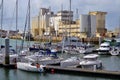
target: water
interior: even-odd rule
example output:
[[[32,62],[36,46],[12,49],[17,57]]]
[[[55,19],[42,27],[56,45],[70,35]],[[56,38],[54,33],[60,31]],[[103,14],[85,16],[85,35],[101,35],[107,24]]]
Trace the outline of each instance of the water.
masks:
[[[47,73],[35,73],[27,72],[15,69],[10,69],[12,70],[1,68],[0,69],[0,80],[117,80],[115,79],[102,78],[98,77],[91,77],[85,76],[75,75],[63,74],[59,74],[53,73],[55,74]]]
[[[2,67],[0,67],[0,80],[115,80],[117,79],[103,78],[99,77],[85,76],[79,75],[75,75],[71,73],[72,74],[62,74],[56,73],[58,74],[54,73],[55,74],[49,73],[35,73],[23,71],[15,69],[6,69]],[[98,59],[102,60],[104,68],[102,69],[106,70],[115,71],[120,71],[120,56],[116,56],[104,55],[100,55],[100,58]],[[10,40],[10,45],[15,45],[15,40]],[[64,54],[61,56],[65,57],[76,56],[74,55],[70,55]],[[18,41],[18,45],[22,44],[21,43],[21,41]],[[80,55],[76,55],[80,57],[82,56]],[[4,44],[4,39],[2,43]],[[27,42],[24,43],[27,44]],[[119,78],[118,80],[120,80]]]
[[[14,39],[10,39],[9,41],[9,45],[12,46],[13,49],[17,48],[16,47],[16,40]],[[23,46],[26,47],[29,45],[29,42],[31,47],[34,42],[32,41],[30,42],[28,41],[24,41],[24,42]],[[0,38],[0,44],[5,45],[5,39],[4,38]],[[17,40],[17,45],[19,49],[22,43],[22,40]]]

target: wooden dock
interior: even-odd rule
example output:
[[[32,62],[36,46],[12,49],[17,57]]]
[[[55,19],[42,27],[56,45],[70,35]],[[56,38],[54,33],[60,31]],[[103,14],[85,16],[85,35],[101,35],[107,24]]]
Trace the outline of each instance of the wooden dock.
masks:
[[[67,73],[68,74],[79,75],[92,76],[100,77],[113,78],[119,78],[120,80],[120,72],[118,71],[114,71],[100,70],[94,70],[96,71],[85,69],[77,68],[73,67],[75,68],[71,67],[63,68],[59,66],[58,66],[49,65],[45,67],[46,72],[59,73],[63,73],[63,74]]]

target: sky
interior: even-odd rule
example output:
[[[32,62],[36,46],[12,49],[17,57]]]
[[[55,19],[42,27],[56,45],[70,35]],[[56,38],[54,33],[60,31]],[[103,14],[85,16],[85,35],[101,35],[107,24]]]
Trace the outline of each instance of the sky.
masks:
[[[112,30],[120,25],[120,8],[119,10],[120,4],[120,0],[71,0],[71,10],[74,11],[74,16],[76,15],[75,12],[77,8],[79,12],[79,16],[81,14],[88,14],[90,10],[91,11],[100,11],[107,12],[106,19],[106,27],[108,30]],[[63,5],[63,10],[69,10],[69,0],[31,0],[31,18],[38,15],[40,8],[47,8],[51,7],[51,11],[55,12],[56,14],[56,12],[61,10],[61,5]],[[15,30],[15,20],[12,19],[15,19],[15,6],[16,0],[4,0],[4,17],[3,15],[4,19],[3,24],[4,29],[11,29]],[[18,22],[18,29],[23,30],[23,29],[25,25],[25,19],[27,11],[28,0],[18,0],[19,5],[18,12],[19,15],[17,16],[19,17],[18,20],[19,24]],[[1,2],[3,0],[0,0],[0,4]],[[1,8],[0,10],[1,12]]]

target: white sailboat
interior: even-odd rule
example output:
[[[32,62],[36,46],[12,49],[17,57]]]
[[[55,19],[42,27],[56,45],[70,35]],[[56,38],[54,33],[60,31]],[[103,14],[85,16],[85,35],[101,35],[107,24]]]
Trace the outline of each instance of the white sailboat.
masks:
[[[52,51],[51,49],[51,53],[47,54],[46,51],[40,51],[35,53],[34,55],[26,56],[25,59],[29,61],[36,62],[36,61],[41,64],[43,65],[54,64],[58,64],[64,59],[62,58],[57,56],[57,51],[53,49]]]
[[[44,68],[43,70],[44,66],[37,63],[25,62],[17,62],[17,68],[21,70],[29,71],[34,72],[43,72],[44,70]],[[28,23],[29,23],[28,27],[30,27],[30,0],[28,2],[28,15],[29,15],[28,19],[29,19]],[[15,1],[18,2],[18,0]]]
[[[37,64],[31,63],[29,63],[17,62],[17,68],[21,70],[29,71],[34,72],[44,72],[44,66],[36,63]]]
[[[9,46],[9,51],[8,49],[9,54],[9,58],[10,64],[15,64],[18,58],[18,55],[17,55],[15,50],[10,48],[12,46]],[[2,40],[4,39],[1,39],[0,50],[1,55],[0,53],[1,60],[2,62],[5,61],[5,53],[4,55],[5,51],[5,46],[1,45],[3,43]],[[2,0],[1,3],[1,27],[0,38],[2,38],[3,32],[2,34],[3,21],[3,10],[4,6],[3,3],[4,5],[4,0]],[[6,39],[9,39],[9,30],[6,34]]]
[[[60,62],[60,66],[63,67],[74,67],[78,66],[80,62],[80,58],[74,57],[70,57],[72,58],[69,58]]]
[[[79,50],[79,53],[85,54],[90,53],[94,52],[92,51],[95,50],[95,46],[89,43],[87,44],[86,44],[82,46],[80,46],[78,50]]]

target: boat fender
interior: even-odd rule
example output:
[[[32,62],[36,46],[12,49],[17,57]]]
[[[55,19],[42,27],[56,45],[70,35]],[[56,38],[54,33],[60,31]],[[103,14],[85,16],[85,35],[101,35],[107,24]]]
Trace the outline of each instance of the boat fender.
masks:
[[[39,68],[40,68],[40,64],[36,63],[36,67]]]
[[[15,64],[15,68],[17,69],[17,64]]]
[[[100,68],[102,68],[102,63],[100,63]]]
[[[15,58],[14,57],[12,61],[15,63],[17,62],[17,59]]]
[[[51,69],[51,73],[54,73],[54,69]]]
[[[43,68],[40,68],[39,71],[42,72],[43,72]]]

